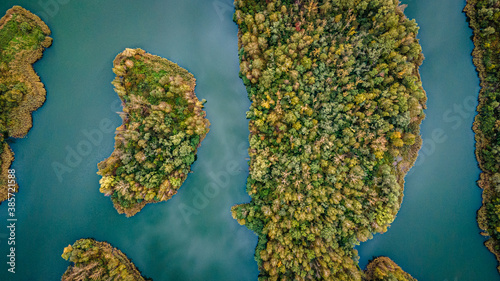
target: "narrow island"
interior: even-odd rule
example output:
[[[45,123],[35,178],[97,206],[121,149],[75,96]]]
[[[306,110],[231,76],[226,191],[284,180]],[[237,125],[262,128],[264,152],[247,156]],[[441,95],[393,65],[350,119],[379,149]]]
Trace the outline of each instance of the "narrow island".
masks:
[[[43,51],[51,45],[53,39],[48,36],[52,33],[47,25],[37,16],[19,6],[13,6],[0,20],[0,187],[0,202],[13,198],[15,192],[19,191],[12,174],[9,173],[9,168],[14,159],[14,155],[7,142],[7,138],[23,138],[32,127],[32,118],[31,113],[44,104],[46,91],[38,76],[31,65],[42,57]]]
[[[418,68],[424,59],[416,36],[418,29],[416,22],[406,18],[397,0],[373,1],[369,0],[339,1],[236,0],[234,20],[238,25],[240,76],[246,86],[251,105],[247,115],[249,122],[249,175],[247,181],[247,191],[251,198],[251,203],[237,205],[232,208],[232,216],[259,236],[255,256],[260,272],[258,280],[368,280],[414,280],[386,258],[371,263],[366,272],[359,269],[354,246],[371,238],[373,233],[384,233],[395,218],[403,199],[404,177],[415,161],[422,142],[419,133],[427,96],[421,85]]]
[[[62,258],[74,264],[69,266],[61,279],[63,281],[91,280],[109,280],[132,281],[140,281],[153,280],[148,278],[143,277],[140,272],[135,266],[127,257],[127,256],[118,249],[105,242],[99,242],[93,239],[80,239],[72,245],[68,245],[63,251]]]
[[[468,18],[470,26],[473,30],[473,41],[475,47],[472,54],[474,63],[479,75],[481,89],[479,93],[479,102],[473,127],[476,143],[476,157],[482,172],[478,184],[483,190],[483,203],[477,214],[478,226],[484,231],[483,235],[491,237],[485,243],[486,247],[495,255],[498,262],[500,262],[500,90],[500,3],[496,1],[476,0],[467,0],[467,4],[464,10]],[[500,271],[500,265],[496,268]]]
[[[208,131],[210,124],[203,109],[203,101],[199,101],[194,92],[195,78],[186,70],[166,59],[149,54],[140,49],[127,49],[115,57],[113,71],[117,76],[112,83],[122,102],[123,110],[120,114],[124,123],[116,129],[115,148],[110,157],[98,164],[98,174],[102,176],[100,183],[100,191],[111,198],[115,208],[120,213],[125,213],[127,217],[133,216],[147,204],[168,200],[174,195],[190,173],[190,166],[196,159],[197,150]]]

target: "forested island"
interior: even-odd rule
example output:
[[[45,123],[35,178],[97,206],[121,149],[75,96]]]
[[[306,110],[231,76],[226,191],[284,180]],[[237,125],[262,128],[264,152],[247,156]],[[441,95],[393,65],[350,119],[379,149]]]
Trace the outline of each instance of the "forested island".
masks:
[[[110,157],[98,164],[98,174],[102,176],[100,183],[100,191],[111,198],[118,212],[132,217],[147,204],[168,200],[174,195],[190,173],[190,166],[195,161],[197,149],[209,130],[209,122],[203,109],[203,101],[199,101],[194,92],[195,78],[186,70],[166,59],[149,54],[140,49],[127,49],[115,57],[113,71],[117,75],[113,83],[116,92],[122,101],[123,110],[120,114],[124,123],[116,129],[115,148]]]
[[[260,0],[236,0],[234,19],[239,28],[240,75],[246,87],[251,104],[248,114],[250,134],[248,192],[252,199],[250,203],[233,206],[232,216],[259,236],[255,256],[260,271],[259,280],[414,280],[387,258],[377,259],[369,265],[366,272],[359,269],[357,252],[352,247],[371,238],[373,233],[385,232],[399,210],[403,195],[404,177],[416,159],[422,141],[419,135],[419,127],[424,115],[426,95],[421,85],[418,68],[424,59],[416,36],[418,28],[415,22],[406,18],[397,0],[318,1]]]
[[[473,61],[479,74],[481,89],[479,95],[479,102],[473,127],[476,141],[476,157],[482,171],[478,184],[483,190],[483,204],[477,214],[477,218],[480,228],[484,231],[484,235],[490,237],[485,244],[489,250],[495,254],[496,258],[500,263],[500,89],[500,5],[499,1],[477,0],[468,0],[465,9],[469,22],[474,34],[473,39],[475,47],[473,53]],[[500,271],[500,266],[496,268]]]
[[[412,276],[405,272],[396,264],[390,259],[386,257],[379,257],[370,262],[365,273],[365,281],[397,281],[395,280],[417,281]]]
[[[13,192],[19,190],[13,180],[9,181],[9,175],[8,170],[15,157],[6,140],[10,138],[20,138],[25,136],[32,127],[32,119],[31,112],[39,108],[45,102],[46,91],[38,76],[31,65],[42,57],[43,51],[51,45],[53,39],[48,36],[52,33],[47,25],[37,16],[19,6],[15,6],[6,12],[5,16],[0,19],[0,187],[0,202],[12,197]]]
[[[152,281],[152,279],[144,278],[132,262],[118,249],[105,242],[99,242],[92,239],[80,239],[72,245],[68,245],[63,251],[62,258],[72,263],[63,275],[61,281],[92,280],[143,281],[149,280]]]

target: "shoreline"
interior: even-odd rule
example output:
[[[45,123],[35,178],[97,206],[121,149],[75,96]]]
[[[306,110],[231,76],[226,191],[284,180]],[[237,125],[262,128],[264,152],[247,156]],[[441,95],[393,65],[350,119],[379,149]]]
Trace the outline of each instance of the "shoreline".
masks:
[[[19,6],[15,6],[6,12],[5,16],[0,19],[0,29],[4,28],[6,24],[14,18],[14,14],[25,18],[25,20],[31,27],[40,28],[45,37],[38,48],[29,50],[25,49],[16,52],[13,59],[8,63],[9,72],[4,82],[9,83],[22,83],[26,85],[27,89],[22,101],[7,114],[7,120],[13,123],[6,126],[6,132],[8,137],[19,138],[25,137],[33,125],[32,112],[37,110],[45,102],[46,92],[44,85],[35,71],[32,65],[37,61],[42,58],[44,50],[52,44],[51,32],[47,25],[37,16],[29,11]],[[2,136],[3,147],[3,151],[0,157],[1,161],[0,182],[6,182],[7,171],[14,160],[14,154]],[[0,203],[8,199],[7,186],[2,186],[0,193]],[[16,192],[18,191],[18,187],[16,183]]]
[[[72,262],[62,276],[61,280],[66,281],[76,280],[84,274],[90,279],[92,275],[100,279],[104,274],[111,275],[110,278],[120,278],[120,280],[133,281],[151,281],[153,280],[142,276],[141,272],[130,259],[120,249],[113,247],[110,243],[97,241],[94,238],[78,239],[73,245],[69,245],[65,248],[61,257],[69,262]],[[86,260],[82,257],[89,253]],[[113,268],[104,267],[109,265]],[[77,251],[74,256],[72,254]]]
[[[167,104],[162,100],[163,105],[148,104],[143,97],[143,93],[134,93],[125,81],[127,77],[127,68],[131,71],[134,67],[134,59],[147,66],[150,73],[146,74],[142,73],[137,75],[146,80],[159,73],[165,72],[161,78],[167,80],[160,91],[160,100],[166,97],[170,92],[165,93],[164,87],[168,88],[177,83],[181,84],[171,87],[185,87],[180,98],[188,102],[189,114],[192,114],[191,118],[200,122],[197,126],[203,126],[204,130],[202,134],[195,133],[198,138],[198,142],[192,153],[194,159],[198,149],[209,130],[210,123],[206,117],[206,112],[202,110],[203,106],[197,97],[194,91],[196,84],[196,80],[193,75],[183,68],[167,59],[148,53],[141,49],[127,49],[116,56],[113,62],[113,67],[116,77],[112,83],[115,87],[115,91],[121,99],[123,107],[122,118],[122,123],[116,130],[114,150],[109,157],[98,164],[99,170],[98,174],[102,176],[101,182],[101,192],[113,196],[118,193],[114,185],[108,185],[103,189],[105,178],[116,177],[115,171],[123,164],[117,155],[128,152],[123,151],[124,143],[131,141],[126,134],[131,131],[138,134],[142,133],[139,124],[149,118],[147,114],[143,116],[144,111],[150,111],[169,116],[171,111],[175,111],[177,104]],[[181,168],[176,168],[167,175],[163,175],[162,183],[155,187],[153,192],[157,192],[154,197],[147,195],[141,197],[141,202],[134,202],[128,206],[123,206],[121,201],[112,198],[113,204],[118,213],[123,213],[128,217],[135,215],[147,204],[166,201],[176,194],[178,189],[186,179],[189,172],[183,172]],[[143,190],[145,187],[132,180],[134,186],[130,185],[130,180],[123,184],[128,185],[123,192],[125,197],[129,192],[134,193],[135,189]],[[175,126],[171,126],[164,131],[153,131],[152,134],[159,138],[166,138],[173,137],[173,134],[165,133]],[[112,173],[100,171],[106,170],[110,166],[114,166],[110,169],[115,169]],[[189,134],[189,129],[182,134],[188,133],[186,138],[191,137],[194,133]],[[173,182],[180,179],[180,185],[176,186]],[[142,108],[142,113],[137,112],[137,106]],[[158,160],[158,165],[162,164],[162,160]],[[138,197],[133,197],[130,201],[134,200]],[[135,73],[128,75],[134,77]],[[187,119],[179,122],[184,123]],[[170,160],[175,159],[172,155]],[[190,170],[191,163],[187,168]],[[166,150],[168,148],[159,146]],[[134,128],[130,128],[132,123]],[[130,114],[134,117],[129,118]]]
[[[255,254],[261,278],[280,279],[364,280],[367,271],[362,271],[356,261],[357,254],[354,245],[367,240],[375,233],[384,233],[396,217],[404,196],[404,177],[415,162],[422,144],[420,125],[425,116],[424,111],[427,98],[418,73],[423,57],[416,35],[419,29],[403,13],[404,6],[391,1],[358,10],[354,4],[337,2],[318,6],[313,2],[306,4],[271,1],[264,4],[241,0],[235,2],[236,10],[233,18],[238,25],[238,43],[240,59],[240,75],[246,87],[251,104],[249,110],[250,172],[247,182],[247,193],[252,197],[250,202],[232,206],[233,218],[257,234],[259,238]],[[368,21],[359,15],[368,15],[374,20]],[[377,53],[375,57],[362,55],[367,53]],[[388,21],[394,22],[389,26],[383,26]],[[370,263],[369,268],[379,266]],[[273,25],[273,30],[265,29]],[[377,44],[379,39],[385,43]]]
[[[489,225],[488,213],[486,206],[495,198],[499,198],[495,194],[494,188],[491,184],[492,173],[486,169],[485,164],[482,160],[480,153],[485,150],[489,143],[490,143],[481,128],[481,123],[480,118],[481,110],[487,103],[487,99],[485,96],[488,92],[487,88],[492,86],[487,81],[488,75],[484,63],[484,57],[485,49],[482,48],[482,41],[478,35],[480,31],[477,27],[479,24],[476,19],[477,13],[474,6],[479,2],[476,0],[467,0],[466,5],[463,10],[469,22],[469,26],[473,32],[473,40],[474,48],[471,54],[474,66],[480,80],[480,89],[478,99],[478,104],[476,110],[479,113],[475,116],[472,128],[475,134],[476,147],[475,148],[475,155],[477,160],[478,166],[481,170],[480,177],[477,182],[478,187],[482,189],[482,206],[478,209],[476,217],[479,229],[483,231],[481,235],[489,237],[484,243],[486,247],[495,257],[497,261],[497,269],[500,273],[500,250],[494,249],[500,246],[500,241],[497,241],[494,237],[489,234]]]

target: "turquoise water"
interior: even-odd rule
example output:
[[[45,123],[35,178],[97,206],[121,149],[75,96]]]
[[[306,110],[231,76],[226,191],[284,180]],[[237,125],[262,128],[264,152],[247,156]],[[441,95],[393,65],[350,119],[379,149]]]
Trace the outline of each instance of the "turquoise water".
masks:
[[[231,217],[230,206],[249,200],[244,188],[248,171],[246,160],[248,128],[245,112],[249,106],[244,86],[238,76],[237,27],[232,21],[232,1],[77,1],[59,0],[57,6],[40,5],[51,1],[0,1],[2,13],[16,3],[42,16],[53,32],[54,43],[35,66],[48,92],[46,104],[34,114],[34,126],[25,139],[18,140],[12,145],[17,157],[13,166],[19,181],[20,191],[17,195],[16,260],[16,274],[7,273],[6,255],[8,254],[6,221],[7,204],[0,205],[0,280],[59,280],[69,263],[61,258],[63,248],[80,238],[90,237],[109,242],[129,256],[145,276],[158,280],[257,280],[258,271],[253,256],[257,238],[252,232],[240,226]],[[205,98],[207,115],[212,124],[211,129],[198,152],[198,160],[192,167],[193,172],[175,197],[167,202],[146,206],[136,217],[128,218],[115,212],[110,199],[99,193],[97,163],[110,155],[114,145],[113,132],[99,126],[106,119],[115,127],[122,123],[116,112],[120,110],[118,99],[110,83],[115,78],[111,70],[114,57],[126,47],[140,47],[151,53],[170,59],[192,72],[197,80],[196,93],[200,99]],[[60,172],[61,182],[52,166],[55,161],[72,171]]]
[[[416,164],[406,178],[405,195],[402,207],[396,219],[388,231],[357,247],[360,255],[360,265],[364,267],[372,256],[387,255],[418,280],[455,281],[486,281],[500,280],[494,257],[482,244],[485,240],[480,234],[475,219],[476,212],[481,205],[480,191],[475,182],[480,177],[474,154],[474,136],[471,130],[479,87],[479,82],[470,55],[473,45],[470,39],[472,33],[467,24],[465,16],[462,12],[465,2],[461,0],[412,0],[403,2],[408,4],[405,14],[410,18],[415,18],[420,27],[419,38],[426,58],[420,69],[423,86],[427,92],[428,97],[426,117],[422,124],[421,131],[424,143]]]
[[[53,31],[54,43],[35,66],[48,91],[47,103],[34,114],[34,127],[25,139],[17,140],[12,146],[16,154],[14,165],[20,186],[16,209],[16,274],[8,273],[6,263],[7,247],[7,205],[0,205],[0,280],[59,280],[69,263],[60,258],[63,248],[80,238],[90,237],[109,242],[130,257],[143,274],[156,280],[257,280],[258,271],[253,256],[257,236],[231,219],[230,206],[249,200],[244,188],[247,175],[246,153],[248,132],[245,112],[249,105],[245,90],[238,76],[237,27],[232,21],[232,1],[164,1],[30,0],[14,1],[0,1],[2,13],[16,3],[40,15]],[[475,184],[479,174],[473,152],[474,142],[471,128],[479,83],[469,55],[472,49],[471,34],[461,10],[466,2],[454,0],[408,1],[407,16],[416,19],[421,27],[419,35],[426,59],[421,69],[422,80],[429,97],[426,121],[422,124],[424,147],[415,166],[407,177],[404,203],[398,216],[388,232],[358,247],[362,267],[372,256],[387,255],[420,280],[455,281],[499,280],[494,258],[485,248],[475,221],[475,213],[480,205],[480,191]],[[140,47],[151,53],[170,59],[193,73],[197,80],[196,92],[199,98],[207,98],[206,111],[212,126],[199,151],[193,170],[177,195],[167,202],[149,205],[131,219],[116,213],[109,199],[100,195],[96,164],[110,155],[114,144],[113,133],[99,124],[109,122],[115,127],[122,123],[116,112],[120,110],[118,99],[110,83],[114,77],[111,70],[113,57],[127,47]],[[56,161],[68,169],[57,172],[52,168]]]

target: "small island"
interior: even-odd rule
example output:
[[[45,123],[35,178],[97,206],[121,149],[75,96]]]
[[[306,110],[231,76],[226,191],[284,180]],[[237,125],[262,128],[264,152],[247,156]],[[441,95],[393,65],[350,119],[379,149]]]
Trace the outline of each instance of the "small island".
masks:
[[[115,90],[122,101],[123,110],[120,114],[124,123],[116,129],[115,148],[110,157],[98,164],[98,174],[102,176],[100,183],[100,191],[111,198],[115,207],[119,213],[125,213],[128,217],[136,214],[148,203],[166,201],[174,195],[190,173],[190,166],[196,159],[197,150],[208,131],[210,124],[203,109],[203,101],[199,101],[194,92],[195,78],[186,70],[166,59],[149,54],[140,49],[127,49],[115,58],[113,71],[117,75],[113,83]]]
[[[370,262],[365,273],[365,280],[368,281],[418,281],[409,274],[405,272],[395,263],[390,259],[386,257],[378,257]]]
[[[105,242],[99,242],[93,239],[80,239],[72,245],[68,245],[63,251],[62,258],[72,263],[63,275],[61,279],[63,281],[92,280],[142,281],[153,280],[143,277],[139,271],[135,266],[127,257],[127,256],[118,249]]]
[[[13,194],[18,191],[18,187],[9,168],[14,159],[14,155],[7,142],[7,138],[23,138],[32,127],[32,118],[31,113],[44,104],[46,91],[38,76],[31,65],[41,58],[44,50],[51,45],[53,39],[48,36],[52,33],[47,25],[37,16],[19,6],[15,6],[6,12],[5,16],[0,19],[0,187],[0,202],[12,198]]]
[[[474,63],[479,74],[481,89],[479,93],[479,103],[477,109],[478,114],[475,118],[473,128],[475,133],[476,147],[476,157],[482,171],[478,184],[483,190],[483,204],[477,214],[478,226],[484,231],[483,235],[491,237],[485,243],[486,247],[495,255],[498,262],[500,262],[500,94],[499,90],[500,86],[500,6],[498,1],[474,0],[467,0],[465,11],[474,34],[473,39],[475,47],[472,54]],[[496,268],[500,271],[500,265]]]
[[[236,0],[234,20],[238,25],[240,76],[246,86],[251,105],[247,113],[250,134],[248,192],[252,199],[250,203],[237,205],[232,208],[233,217],[258,235],[255,257],[260,271],[259,280],[363,280],[375,268],[391,272],[394,263],[369,264],[367,273],[359,269],[354,246],[371,238],[373,233],[384,233],[395,218],[403,199],[404,177],[415,161],[422,142],[420,135],[420,124],[424,117],[426,95],[421,85],[418,69],[424,58],[416,36],[419,29],[415,22],[406,18],[397,0],[377,1],[294,1],[276,0],[272,1]]]

